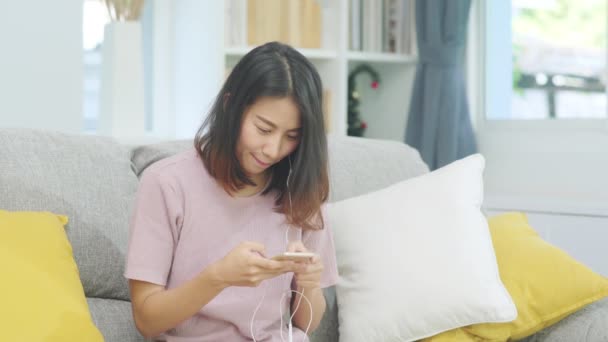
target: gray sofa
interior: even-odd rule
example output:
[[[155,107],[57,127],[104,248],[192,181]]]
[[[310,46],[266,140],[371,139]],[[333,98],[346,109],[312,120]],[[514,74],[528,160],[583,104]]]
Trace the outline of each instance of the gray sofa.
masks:
[[[138,176],[143,169],[155,161],[191,146],[189,141],[169,142],[143,146],[124,145],[105,137],[73,135],[25,129],[0,129],[0,209],[13,210],[45,210],[68,215],[70,219],[67,230],[94,322],[108,342],[144,341],[133,325],[127,282],[122,276],[128,235],[128,224],[132,202],[137,188]],[[329,137],[330,155],[331,201],[339,200],[385,187],[398,181],[426,173],[428,169],[415,150],[401,143],[345,137]],[[526,340],[530,341],[608,341],[608,299],[589,306]],[[313,335],[312,342],[338,341],[338,326],[336,297],[333,289],[327,289],[328,309],[321,325]]]

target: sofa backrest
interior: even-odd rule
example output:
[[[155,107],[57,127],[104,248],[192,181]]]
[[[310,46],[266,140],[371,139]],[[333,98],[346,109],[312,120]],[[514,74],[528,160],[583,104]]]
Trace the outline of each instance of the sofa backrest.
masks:
[[[401,142],[349,137],[330,137],[328,144],[329,154],[330,184],[330,202],[342,200],[384,188],[397,182],[429,172],[428,167],[421,158],[417,150]]]
[[[137,178],[131,168],[130,149],[108,138],[65,134],[52,132],[26,129],[0,129],[0,209],[20,211],[48,211],[69,216],[69,222],[66,229],[79,270],[85,293],[89,297],[129,299],[127,282],[123,276],[127,238],[127,230],[132,201],[137,187]]]
[[[328,139],[330,179],[330,201],[336,201],[378,190],[402,180],[418,176],[429,171],[427,166],[420,157],[418,151],[400,142],[349,137],[342,137],[330,135]],[[163,142],[138,147],[133,150],[133,169],[139,176],[146,167],[156,161],[192,147],[193,143],[189,140]]]
[[[0,129],[0,209],[46,211],[67,215],[70,219],[66,229],[71,243],[85,292],[88,297],[96,297],[129,300],[128,284],[123,276],[132,204],[137,188],[138,175],[153,162],[194,146],[191,141],[174,141],[136,147],[125,146],[109,138],[93,136],[75,135],[28,129]],[[428,172],[428,168],[421,159],[417,151],[402,143],[358,138],[329,136],[330,176],[330,201],[335,201],[362,194],[385,187],[396,182]]]

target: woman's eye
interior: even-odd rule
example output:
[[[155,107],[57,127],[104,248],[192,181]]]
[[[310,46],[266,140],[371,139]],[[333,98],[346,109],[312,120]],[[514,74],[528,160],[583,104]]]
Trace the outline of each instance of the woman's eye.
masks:
[[[266,134],[270,133],[270,130],[265,129],[258,127],[257,126],[258,131],[263,134]]]
[[[288,139],[294,141],[298,140],[299,138],[299,136],[288,136]]]

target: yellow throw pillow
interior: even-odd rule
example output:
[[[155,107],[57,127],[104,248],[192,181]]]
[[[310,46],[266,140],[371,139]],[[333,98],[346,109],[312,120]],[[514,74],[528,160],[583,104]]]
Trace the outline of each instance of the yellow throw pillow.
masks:
[[[510,339],[517,340],[533,334],[555,323],[583,307],[608,295],[608,279],[594,272],[584,265],[576,261],[565,252],[546,242],[529,226],[526,216],[521,213],[508,213],[493,217],[488,220],[501,278],[514,301],[518,311],[518,317],[514,322],[477,324],[446,332],[427,339],[425,341],[439,342],[444,341],[506,341]]]
[[[0,210],[0,269],[2,273],[0,284],[0,320],[2,327],[2,340],[11,341],[46,341],[50,342],[91,341],[103,341],[103,337],[92,321],[70,244],[65,233],[64,228],[68,221],[67,217],[45,212],[11,212]]]

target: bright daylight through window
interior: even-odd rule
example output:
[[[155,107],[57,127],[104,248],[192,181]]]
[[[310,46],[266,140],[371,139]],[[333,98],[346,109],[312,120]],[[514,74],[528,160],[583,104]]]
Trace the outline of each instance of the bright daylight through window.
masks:
[[[513,60],[512,78],[511,119],[557,119],[580,118],[605,118],[607,113],[606,102],[606,45],[607,17],[606,0],[513,0],[512,4],[511,29]]]
[[[91,0],[86,0],[83,4],[83,29],[84,91],[83,107],[84,117],[84,128],[85,132],[93,132],[96,130],[99,108],[99,100],[101,69],[101,45],[103,41],[104,27],[110,20],[107,9],[101,1]]]

